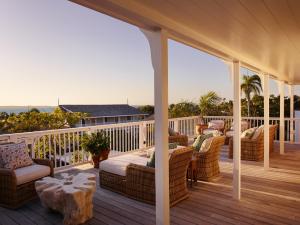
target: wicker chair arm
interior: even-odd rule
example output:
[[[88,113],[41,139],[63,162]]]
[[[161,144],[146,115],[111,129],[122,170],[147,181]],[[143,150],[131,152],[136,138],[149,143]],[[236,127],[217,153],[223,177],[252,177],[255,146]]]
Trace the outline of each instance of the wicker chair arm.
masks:
[[[248,144],[252,143],[254,144],[258,141],[257,140],[253,140],[248,138],[241,138],[241,142],[242,144],[245,143],[250,143]]]
[[[140,184],[146,184],[147,186],[152,185],[155,187],[155,168],[144,166],[139,165],[135,164],[130,164],[127,166],[126,175],[126,179],[127,181],[131,181]]]
[[[41,165],[48,166],[50,167],[50,176],[52,176],[53,178],[54,174],[54,169],[53,162],[52,160],[44,159],[33,159],[34,163]]]
[[[15,172],[13,170],[9,169],[0,168],[0,189],[5,189],[16,190],[17,184]]]
[[[194,151],[193,154],[193,156],[197,158],[201,158],[205,157],[207,152],[202,152]]]

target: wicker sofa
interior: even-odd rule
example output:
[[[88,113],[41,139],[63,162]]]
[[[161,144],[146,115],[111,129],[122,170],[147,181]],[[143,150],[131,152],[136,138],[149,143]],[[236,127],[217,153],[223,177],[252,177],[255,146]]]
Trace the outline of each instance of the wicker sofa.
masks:
[[[146,158],[136,163],[129,163],[126,167],[126,173],[122,174],[117,174],[104,168],[106,166],[100,165],[100,170],[99,174],[100,184],[101,187],[116,192],[120,193],[134,199],[151,204],[155,204],[155,168],[145,166],[143,160],[149,160]],[[170,206],[172,206],[188,197],[187,183],[186,180],[187,169],[192,156],[193,150],[189,147],[184,147],[176,150],[170,154],[169,161],[169,177],[170,199]],[[106,164],[116,164],[118,160],[122,163],[122,159],[116,159],[117,157],[102,162]],[[110,160],[115,160],[115,162],[108,162]],[[116,167],[112,168],[116,170]]]
[[[210,181],[215,178],[220,174],[219,164],[219,160],[220,152],[222,145],[224,145],[225,140],[225,136],[217,136],[219,137],[214,137],[212,142],[208,151],[204,152],[198,152],[194,151],[194,156],[198,159],[197,162],[197,168],[196,175],[198,180],[209,181]]]
[[[14,170],[0,168],[0,206],[14,209],[19,207],[25,203],[37,197],[37,194],[35,188],[35,181],[45,176],[46,176],[46,173],[42,172],[43,165],[49,167],[47,171],[47,175],[53,176],[53,164],[51,161],[42,159],[33,159],[34,163],[32,166],[25,167]],[[36,174],[31,173],[32,170],[36,170]]]
[[[241,141],[241,158],[242,160],[255,161],[262,161],[264,158],[264,135],[262,131],[261,133],[255,140],[246,138],[242,138]],[[274,149],[274,142],[275,134],[277,127],[277,125],[270,125],[269,132],[269,150],[271,153]],[[229,141],[229,149],[228,156],[229,158],[233,158],[233,140],[232,137]]]

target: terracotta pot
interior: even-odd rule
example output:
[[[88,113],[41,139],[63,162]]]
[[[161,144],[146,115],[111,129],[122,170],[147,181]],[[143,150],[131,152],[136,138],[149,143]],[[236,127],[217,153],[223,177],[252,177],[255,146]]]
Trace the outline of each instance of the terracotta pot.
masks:
[[[110,149],[105,149],[107,150],[102,150],[100,154],[100,159],[101,161],[104,160],[108,159],[108,154],[109,156]]]
[[[92,157],[94,168],[99,168],[100,156],[101,155],[96,155],[92,156]]]

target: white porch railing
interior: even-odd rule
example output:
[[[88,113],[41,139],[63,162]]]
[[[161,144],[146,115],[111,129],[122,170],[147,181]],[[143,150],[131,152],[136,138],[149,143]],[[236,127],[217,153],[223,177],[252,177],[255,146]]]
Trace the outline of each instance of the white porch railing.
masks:
[[[142,122],[137,122],[113,124],[63,129],[31,132],[0,135],[0,142],[14,142],[24,140],[28,146],[32,158],[45,158],[54,160],[56,169],[58,168],[90,161],[89,155],[81,148],[81,141],[84,134],[88,132],[104,131],[110,140],[110,158],[120,154],[131,152],[155,145],[154,144],[154,121],[140,121]],[[195,125],[199,123],[201,119],[197,116],[192,117],[187,117],[171,119],[169,121],[169,127],[182,134],[185,134],[191,137],[195,135]],[[230,127],[233,119],[229,116],[208,116],[204,117],[205,124],[211,120],[216,119],[220,119],[224,120],[227,128]],[[263,124],[263,117],[245,117],[242,119],[249,121],[250,127],[258,126]],[[285,140],[289,142],[290,138],[289,132],[290,130],[290,119],[285,119],[286,135]],[[270,118],[270,124],[279,124],[279,118]],[[294,119],[294,126],[300,126],[300,119]],[[276,139],[278,139],[279,135],[277,132]]]
[[[230,128],[233,120],[233,116],[204,116],[204,122],[207,124],[209,121],[214,120],[224,120],[225,122],[225,126],[226,128]],[[244,120],[248,121],[250,129],[252,127],[256,127],[264,124],[264,117],[242,117],[242,120]],[[285,141],[289,141],[291,140],[291,136],[290,132],[291,128],[291,124],[292,120],[289,118],[285,118],[284,123],[285,121]],[[279,125],[280,121],[280,117],[270,117],[270,124],[276,125],[275,124]],[[299,127],[300,129],[300,118],[294,118],[293,121],[294,131]],[[275,134],[275,140],[279,140],[279,130],[278,128]],[[295,133],[296,135],[295,131],[292,135],[294,136],[294,141],[295,139]]]

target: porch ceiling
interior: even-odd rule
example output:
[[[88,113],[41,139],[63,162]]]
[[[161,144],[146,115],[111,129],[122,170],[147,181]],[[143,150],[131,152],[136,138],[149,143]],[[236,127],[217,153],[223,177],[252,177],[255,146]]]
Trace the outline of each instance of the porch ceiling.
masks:
[[[294,0],[191,0],[187,1],[177,0],[142,0],[70,0],[82,5],[146,29],[157,29],[164,28],[171,34],[170,38],[210,53],[225,59],[234,60],[239,59],[244,66],[260,71],[268,73],[282,80],[291,84],[300,84],[300,0]]]

